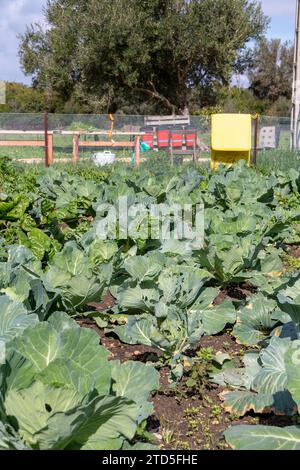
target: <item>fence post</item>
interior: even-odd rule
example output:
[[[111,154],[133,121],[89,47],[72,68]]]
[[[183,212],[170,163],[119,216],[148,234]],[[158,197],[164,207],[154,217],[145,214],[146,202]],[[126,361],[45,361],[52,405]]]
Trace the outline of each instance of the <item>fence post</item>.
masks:
[[[138,167],[140,164],[140,136],[136,136],[135,143],[135,167]]]
[[[79,135],[77,134],[73,136],[73,164],[76,165],[77,165],[78,161],[78,157],[79,141]]]
[[[53,156],[53,144],[54,136],[52,132],[48,133],[48,160],[49,166],[53,165],[54,161]]]

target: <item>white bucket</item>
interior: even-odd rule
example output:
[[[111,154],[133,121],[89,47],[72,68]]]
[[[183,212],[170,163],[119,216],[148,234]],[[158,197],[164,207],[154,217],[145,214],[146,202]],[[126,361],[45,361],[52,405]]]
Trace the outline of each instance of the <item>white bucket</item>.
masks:
[[[94,154],[93,154],[92,158],[95,165],[97,166],[101,166],[110,165],[114,163],[116,158],[116,155],[109,151],[105,151],[103,152],[98,152]]]

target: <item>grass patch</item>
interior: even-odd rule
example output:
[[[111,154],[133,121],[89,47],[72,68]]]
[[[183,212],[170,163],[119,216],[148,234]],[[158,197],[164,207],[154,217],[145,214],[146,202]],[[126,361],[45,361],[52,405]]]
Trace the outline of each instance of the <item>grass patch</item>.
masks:
[[[262,151],[258,152],[257,163],[257,169],[265,173],[269,173],[273,171],[286,171],[292,168],[298,169],[300,164],[300,155],[299,153],[286,150],[277,150],[273,151]]]

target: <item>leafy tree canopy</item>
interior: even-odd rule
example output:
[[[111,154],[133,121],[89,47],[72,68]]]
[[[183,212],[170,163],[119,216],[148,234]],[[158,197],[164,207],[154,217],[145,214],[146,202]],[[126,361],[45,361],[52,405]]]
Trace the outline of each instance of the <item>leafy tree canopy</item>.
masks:
[[[24,73],[33,76],[33,83],[43,89],[58,92],[65,102],[79,100],[87,110],[97,112],[117,111],[132,112],[155,111],[186,112],[193,100],[204,106],[213,104],[215,87],[228,84],[234,71],[243,72],[251,59],[247,45],[250,40],[257,40],[261,38],[268,22],[262,11],[260,2],[252,0],[48,0],[44,13],[49,27],[45,30],[38,24],[29,26],[20,41],[20,58]]]
[[[250,82],[250,86],[255,96],[261,99],[266,99],[273,103],[277,101],[281,96],[291,100],[292,90],[293,67],[294,55],[294,46],[289,42],[282,43],[280,39],[273,39],[269,40],[264,37],[257,45],[254,50],[253,65],[249,70],[248,75]]]
[[[16,112],[14,113],[30,112],[34,113],[42,111],[45,109],[45,97],[44,93],[40,91],[19,83],[11,83],[7,82],[6,85],[6,103],[0,105],[0,112]]]

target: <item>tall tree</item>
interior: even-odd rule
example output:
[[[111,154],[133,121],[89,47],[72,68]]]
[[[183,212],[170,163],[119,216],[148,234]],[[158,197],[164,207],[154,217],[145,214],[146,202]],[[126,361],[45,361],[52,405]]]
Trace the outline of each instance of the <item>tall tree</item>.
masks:
[[[23,84],[12,82],[6,82],[6,104],[0,104],[0,113],[36,113],[43,112],[47,107],[49,111],[54,111],[58,109],[61,104],[59,99],[55,95],[48,96],[41,90],[30,87]]]
[[[284,97],[290,99],[292,94],[293,65],[294,57],[294,50],[293,45],[289,42],[282,43],[280,39],[273,39],[269,40],[264,37],[258,44],[254,51],[253,63],[251,68],[248,73],[251,88],[255,96],[261,99],[266,99],[273,103],[277,101],[280,97]]]
[[[74,93],[89,105],[91,111],[114,111],[122,109],[129,102],[140,108],[145,102],[158,109],[169,112],[186,112],[192,95],[195,100],[195,95],[205,104],[213,95],[212,91],[215,85],[229,83],[233,70],[244,70],[249,62],[247,43],[251,40],[260,38],[267,24],[267,20],[262,11],[260,3],[255,0],[67,0],[48,0],[45,12],[48,28],[44,31],[40,25],[30,25],[20,41],[20,57],[24,72],[33,76],[33,82],[38,86],[59,92],[67,102]]]

